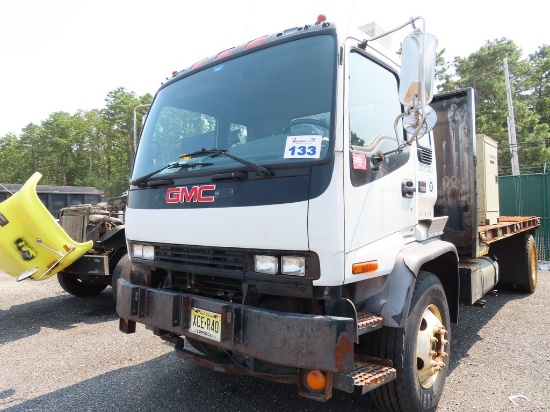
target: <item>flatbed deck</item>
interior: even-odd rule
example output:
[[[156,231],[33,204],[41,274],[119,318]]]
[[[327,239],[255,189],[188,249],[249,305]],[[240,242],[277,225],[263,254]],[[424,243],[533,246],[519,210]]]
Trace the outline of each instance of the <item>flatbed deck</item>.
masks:
[[[480,255],[485,255],[488,251],[490,244],[516,234],[534,229],[540,226],[540,217],[532,216],[500,216],[498,223],[494,225],[482,225],[478,226],[479,238],[478,236]]]

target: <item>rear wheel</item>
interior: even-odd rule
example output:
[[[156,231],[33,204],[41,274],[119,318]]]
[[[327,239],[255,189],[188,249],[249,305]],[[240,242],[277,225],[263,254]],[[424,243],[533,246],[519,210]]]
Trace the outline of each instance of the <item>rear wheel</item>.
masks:
[[[529,234],[525,236],[525,247],[524,254],[521,258],[521,275],[523,278],[523,282],[516,284],[517,289],[522,292],[531,293],[535,292],[537,281],[537,260],[536,243],[534,237]]]
[[[449,363],[450,343],[450,315],[444,290],[438,278],[434,274],[420,271],[416,282],[408,318],[404,329],[384,328],[379,331],[371,350],[374,356],[391,359],[397,371],[397,376],[395,380],[369,393],[378,408],[385,411],[435,411],[443,391]]]
[[[75,296],[83,297],[96,295],[102,292],[108,285],[96,278],[89,276],[79,276],[71,273],[59,272],[57,275],[58,281],[61,287],[68,293]]]

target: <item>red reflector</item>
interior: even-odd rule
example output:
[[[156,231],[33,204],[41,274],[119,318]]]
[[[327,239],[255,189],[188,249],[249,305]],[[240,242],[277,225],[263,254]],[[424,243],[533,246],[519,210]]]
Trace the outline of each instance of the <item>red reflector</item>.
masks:
[[[195,69],[202,66],[206,63],[207,59],[204,59],[204,60],[197,62],[191,67],[191,70]]]
[[[250,41],[245,47],[245,49],[249,49],[255,47],[256,47],[264,43],[267,38],[267,36],[263,36],[263,37]]]
[[[219,53],[216,57],[215,60],[217,60],[230,56],[234,50],[234,48],[230,48],[232,49],[229,49]]]

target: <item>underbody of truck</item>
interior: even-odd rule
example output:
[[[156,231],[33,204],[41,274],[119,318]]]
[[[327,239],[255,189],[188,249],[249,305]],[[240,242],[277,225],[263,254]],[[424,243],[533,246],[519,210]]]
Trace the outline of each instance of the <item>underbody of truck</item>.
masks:
[[[124,219],[124,212],[126,201],[126,195],[109,199],[105,203],[72,205],[61,209],[58,216],[60,224],[64,231],[76,242],[93,241],[93,247],[85,254],[62,271],[57,274],[58,281],[65,291],[76,296],[92,296],[98,294],[109,286],[113,286],[113,275],[119,262],[122,262],[118,271],[122,270],[122,265],[128,260],[126,246]]]

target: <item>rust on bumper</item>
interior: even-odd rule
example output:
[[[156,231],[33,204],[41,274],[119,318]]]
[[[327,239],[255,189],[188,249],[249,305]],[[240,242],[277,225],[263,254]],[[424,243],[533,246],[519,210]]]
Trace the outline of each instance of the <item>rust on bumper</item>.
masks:
[[[129,283],[123,279],[119,279],[117,286],[117,311],[120,318],[144,324],[148,326],[206,342],[222,348],[274,364],[293,367],[331,371],[348,372],[354,370],[354,352],[353,343],[357,340],[355,320],[351,318],[332,316],[320,316],[303,314],[287,313],[220,301],[192,295],[134,285]],[[189,323],[192,307],[202,309],[220,314],[222,321],[221,342],[216,342],[189,332]]]

